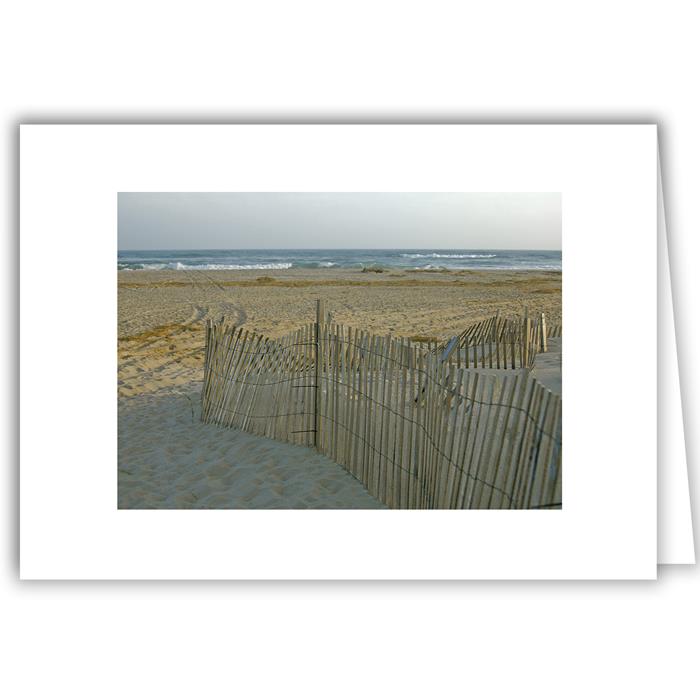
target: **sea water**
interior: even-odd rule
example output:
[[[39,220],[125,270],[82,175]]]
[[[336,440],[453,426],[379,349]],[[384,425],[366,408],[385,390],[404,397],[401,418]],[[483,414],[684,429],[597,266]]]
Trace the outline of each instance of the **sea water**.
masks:
[[[334,268],[343,269],[376,268],[406,270],[548,270],[561,271],[561,251],[530,250],[392,249],[276,249],[250,250],[164,250],[134,251],[124,250],[118,252],[118,270],[269,270]]]

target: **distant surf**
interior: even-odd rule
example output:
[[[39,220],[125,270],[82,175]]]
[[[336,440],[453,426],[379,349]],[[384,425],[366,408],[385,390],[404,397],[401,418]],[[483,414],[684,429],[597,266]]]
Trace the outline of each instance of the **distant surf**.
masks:
[[[372,268],[432,270],[438,269],[459,270],[561,270],[561,251],[523,250],[400,249],[390,250],[358,249],[333,250],[329,249],[305,250],[299,249],[271,250],[186,250],[118,251],[118,270],[276,270],[299,269],[325,269],[330,268],[353,269]]]

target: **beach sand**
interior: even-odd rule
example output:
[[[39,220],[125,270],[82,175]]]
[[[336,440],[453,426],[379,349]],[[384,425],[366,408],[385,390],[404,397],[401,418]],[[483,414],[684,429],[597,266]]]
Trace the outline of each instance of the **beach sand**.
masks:
[[[204,320],[225,318],[230,322],[274,338],[314,320],[316,299],[323,298],[335,321],[376,333],[407,336],[416,339],[447,339],[474,322],[495,314],[521,314],[526,306],[532,313],[545,312],[549,324],[561,323],[561,272],[486,271],[372,272],[304,269],[262,274],[258,271],[119,271],[118,276],[119,507],[124,508],[382,508],[346,470],[308,448],[296,447],[199,422],[199,394],[203,372]]]
[[[375,333],[407,336],[414,338],[447,338],[460,332],[469,324],[495,314],[520,314],[526,305],[532,312],[545,312],[549,324],[561,323],[561,272],[514,272],[504,271],[385,273],[320,270],[289,270],[263,276],[255,271],[119,271],[118,349],[119,357],[119,396],[132,396],[201,380],[203,363],[203,320],[225,317],[228,321],[273,338],[281,336],[315,319],[315,299],[323,298],[335,321]]]
[[[189,386],[176,391],[167,391],[119,400],[118,508],[159,509],[229,509],[244,508],[267,509],[376,509],[385,507],[368,493],[362,484],[343,468],[314,450],[254,436],[250,434],[199,422],[199,392],[197,387]]]

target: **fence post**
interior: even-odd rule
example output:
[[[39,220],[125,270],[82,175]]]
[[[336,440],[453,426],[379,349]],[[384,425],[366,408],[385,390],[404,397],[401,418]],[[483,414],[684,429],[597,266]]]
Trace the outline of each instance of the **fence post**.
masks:
[[[541,352],[547,352],[547,331],[546,327],[545,314],[541,313],[540,325],[541,337]]]
[[[314,411],[314,447],[318,448],[320,425],[319,414],[321,399],[320,370],[321,356],[321,327],[325,320],[325,313],[324,302],[318,298],[317,303],[316,312],[314,352],[315,383],[313,413]]]
[[[522,366],[525,368],[529,367],[529,354],[530,332],[530,320],[527,307],[524,310],[523,345],[523,349],[521,357],[522,359]]]

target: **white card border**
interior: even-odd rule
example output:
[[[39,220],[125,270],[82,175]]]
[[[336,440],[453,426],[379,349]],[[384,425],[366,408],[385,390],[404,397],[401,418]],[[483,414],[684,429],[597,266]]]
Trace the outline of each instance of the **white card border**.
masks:
[[[257,579],[401,579],[656,578],[656,127],[652,125],[475,126],[471,125],[237,125],[233,126],[33,125],[21,127],[20,243],[21,249],[21,574],[22,578]],[[123,191],[562,191],[564,218],[564,508],[561,512],[125,511],[116,510],[116,193]],[[75,336],[70,314],[77,313],[85,332],[79,344],[60,342],[67,331]],[[608,362],[602,363],[613,337],[636,337]]]

